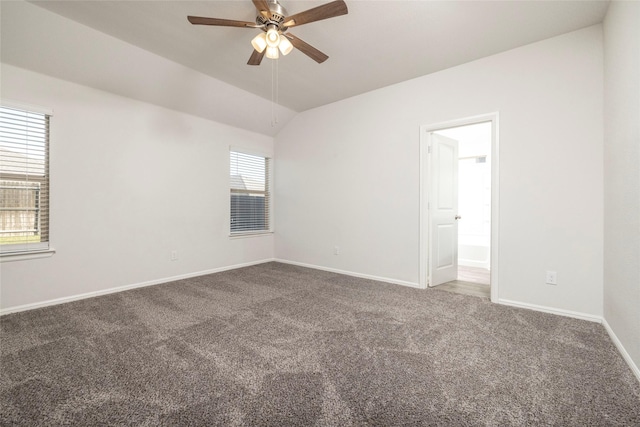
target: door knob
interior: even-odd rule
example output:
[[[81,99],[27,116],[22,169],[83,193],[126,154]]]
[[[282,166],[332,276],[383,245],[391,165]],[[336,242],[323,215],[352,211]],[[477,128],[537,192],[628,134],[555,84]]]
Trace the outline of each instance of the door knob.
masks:
[[[458,220],[462,218],[461,216],[457,215],[455,216],[455,220]]]

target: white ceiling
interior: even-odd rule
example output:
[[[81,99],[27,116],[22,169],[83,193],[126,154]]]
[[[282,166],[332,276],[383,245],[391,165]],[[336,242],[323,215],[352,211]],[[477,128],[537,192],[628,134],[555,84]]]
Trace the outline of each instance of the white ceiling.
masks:
[[[330,56],[324,64],[318,64],[297,50],[278,60],[279,104],[295,111],[302,111],[389,85],[434,72],[601,22],[609,5],[606,1],[380,1],[346,0],[349,11],[348,15],[308,24],[289,31]],[[32,1],[36,5],[264,98],[271,99],[272,61],[265,58],[259,68],[245,65],[252,51],[250,40],[260,31],[255,29],[197,26],[188,23],[186,16],[192,15],[251,21],[255,20],[255,9],[250,0],[219,1],[118,1]],[[281,0],[282,5],[293,14],[327,2]]]

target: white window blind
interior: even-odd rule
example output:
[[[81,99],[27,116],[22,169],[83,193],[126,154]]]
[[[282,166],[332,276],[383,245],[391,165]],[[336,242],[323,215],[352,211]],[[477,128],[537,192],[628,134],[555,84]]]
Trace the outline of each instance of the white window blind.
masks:
[[[268,232],[270,228],[270,159],[266,157],[230,151],[230,230],[232,234],[239,234],[261,232]]]
[[[49,115],[0,106],[0,252],[4,254],[36,251],[49,249]]]

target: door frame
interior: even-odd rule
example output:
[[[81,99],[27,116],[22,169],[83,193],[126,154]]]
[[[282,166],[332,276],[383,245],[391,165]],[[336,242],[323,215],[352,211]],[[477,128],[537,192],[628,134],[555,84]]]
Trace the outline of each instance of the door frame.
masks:
[[[492,122],[491,161],[491,230],[490,249],[491,257],[490,264],[491,268],[490,293],[492,302],[497,302],[499,294],[499,282],[498,278],[499,266],[499,111],[465,118],[420,126],[419,151],[420,170],[419,179],[420,196],[419,211],[419,281],[420,287],[425,289],[428,287],[429,267],[429,201],[429,190],[431,182],[430,169],[430,153],[428,147],[430,140],[429,133],[436,131],[450,128],[489,122]]]

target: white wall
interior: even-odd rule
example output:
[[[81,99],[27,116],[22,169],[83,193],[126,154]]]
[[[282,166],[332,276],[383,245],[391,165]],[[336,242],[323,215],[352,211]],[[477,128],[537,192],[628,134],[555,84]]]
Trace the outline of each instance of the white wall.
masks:
[[[229,146],[242,147],[272,154],[273,140],[269,137],[67,82],[4,64],[1,69],[1,91],[3,99],[54,109],[51,125],[51,217],[50,240],[57,253],[50,258],[1,263],[1,308],[6,309],[18,306],[240,264],[273,258],[273,236],[236,239],[229,239]],[[179,261],[170,261],[170,251],[179,250]]]
[[[613,1],[610,6],[604,24],[605,105],[604,198],[604,317],[637,367],[640,367],[640,3]]]
[[[417,284],[419,280],[419,126],[500,111],[500,260],[499,275],[501,299],[598,316],[602,315],[603,208],[602,27],[594,26],[299,114],[276,138],[276,258]],[[558,271],[558,286],[544,285],[546,269]],[[333,255],[334,245],[340,246],[341,255]]]

